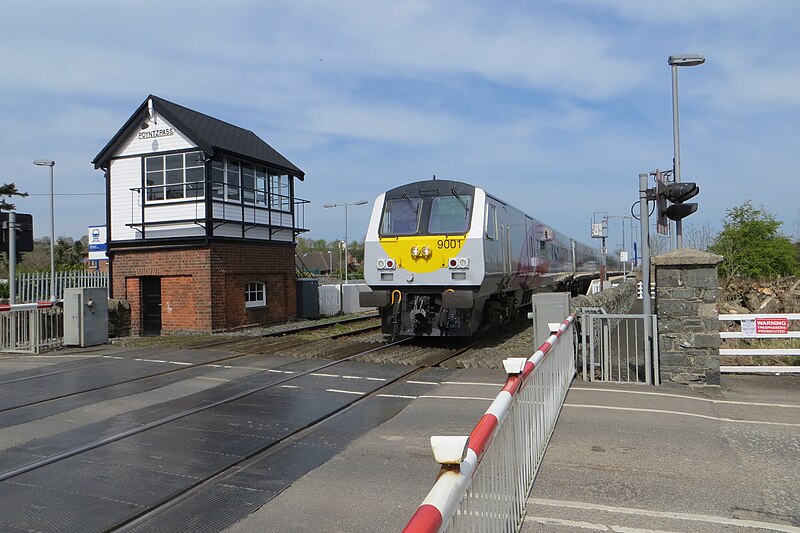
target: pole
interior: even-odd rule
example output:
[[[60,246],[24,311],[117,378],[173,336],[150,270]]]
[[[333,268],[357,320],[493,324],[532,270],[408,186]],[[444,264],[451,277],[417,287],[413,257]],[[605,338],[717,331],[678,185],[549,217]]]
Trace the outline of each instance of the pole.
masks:
[[[348,204],[346,203],[344,204],[345,210],[345,242],[344,246],[345,258],[345,275],[344,273],[345,285],[346,285],[348,281],[348,273],[349,259],[347,254],[348,232]]]
[[[10,211],[8,215],[8,237],[9,281],[9,303],[14,304],[16,303],[16,214],[14,211]]]
[[[606,247],[606,237],[602,237],[601,244],[601,252],[600,277],[600,291],[603,292],[606,278],[606,258],[607,254]]]
[[[8,217],[8,233],[9,243],[8,247],[9,271],[9,304],[16,304],[16,212],[10,211]],[[16,349],[17,345],[17,330],[16,315],[10,312],[9,331],[9,345],[12,349]]]
[[[653,340],[652,305],[650,291],[650,250],[649,227],[648,192],[647,188],[649,173],[639,173],[639,190],[642,260],[643,305],[645,344],[645,352],[653,358],[658,358],[660,354],[652,352]],[[652,384],[652,364],[650,360],[645,364],[646,382]]]
[[[54,161],[49,165],[51,170],[50,177],[50,201],[51,229],[50,235],[51,239],[50,246],[50,302],[56,302],[55,287],[55,272],[54,243],[55,239],[54,208],[54,167],[55,163]]]
[[[679,115],[678,92],[678,66],[673,64],[671,67],[672,79],[672,94],[673,116],[673,141],[674,147],[673,174],[675,183],[681,183],[680,141],[679,138]],[[682,220],[675,221],[676,237],[676,249],[682,248]]]

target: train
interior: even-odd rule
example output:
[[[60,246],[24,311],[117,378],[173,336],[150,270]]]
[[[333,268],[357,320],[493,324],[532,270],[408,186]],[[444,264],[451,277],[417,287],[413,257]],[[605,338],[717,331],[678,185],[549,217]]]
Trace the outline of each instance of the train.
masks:
[[[600,261],[600,251],[570,238],[477,186],[459,181],[434,179],[397,186],[379,195],[374,203],[365,239],[364,258],[364,278],[369,290],[359,293],[360,306],[377,307],[381,316],[382,332],[394,336],[473,336],[493,326],[510,322],[524,308],[529,305],[534,292],[554,290],[557,281],[571,273],[595,271]]]

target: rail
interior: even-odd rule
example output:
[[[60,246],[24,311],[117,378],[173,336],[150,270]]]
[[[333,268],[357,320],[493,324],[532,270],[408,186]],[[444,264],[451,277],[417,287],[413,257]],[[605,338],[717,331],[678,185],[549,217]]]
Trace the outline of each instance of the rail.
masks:
[[[63,345],[63,315],[61,307],[51,302],[40,302],[21,304],[0,304],[0,352],[19,353],[39,353],[44,350],[58,347]]]
[[[509,374],[503,388],[468,437],[431,437],[431,443],[438,460],[443,466],[433,487],[404,528],[405,533],[434,533],[448,531],[506,532],[519,530],[525,514],[525,504],[557,419],[570,383],[575,373],[574,314],[567,318],[530,358],[516,358],[503,361]]]

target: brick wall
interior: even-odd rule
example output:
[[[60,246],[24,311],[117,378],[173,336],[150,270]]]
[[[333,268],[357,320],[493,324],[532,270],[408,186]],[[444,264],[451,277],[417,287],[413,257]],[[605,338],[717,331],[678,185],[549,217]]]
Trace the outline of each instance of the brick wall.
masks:
[[[244,325],[273,323],[282,321],[296,316],[294,247],[277,244],[218,244],[213,248],[211,261],[215,279],[219,280],[212,289],[212,298],[215,303],[213,321],[215,329],[228,329]],[[260,308],[246,308],[244,291],[248,282],[264,282],[267,290],[267,306]]]
[[[162,334],[186,331],[216,331],[251,325],[261,325],[283,321],[296,316],[294,248],[288,244],[257,243],[214,243],[208,246],[185,249],[150,249],[139,251],[118,251],[113,256],[113,284],[114,297],[129,300],[131,307],[131,332],[135,335],[141,334],[141,276],[156,276],[161,278]],[[267,307],[245,308],[245,286],[253,280],[265,283],[267,290]]]

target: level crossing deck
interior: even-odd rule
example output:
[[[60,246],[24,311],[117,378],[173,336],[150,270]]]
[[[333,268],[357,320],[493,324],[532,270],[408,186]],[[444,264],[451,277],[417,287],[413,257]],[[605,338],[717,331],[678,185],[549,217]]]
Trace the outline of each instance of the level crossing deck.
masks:
[[[800,486],[797,482],[800,454],[800,380],[790,376],[725,376],[722,389],[699,391],[676,388],[573,382],[529,501],[523,531],[800,531]],[[346,411],[326,426],[286,446],[277,459],[262,469],[262,478],[281,482],[260,488],[259,497],[245,498],[240,491],[217,509],[219,500],[199,498],[195,503],[198,517],[239,513],[236,522],[206,520],[191,524],[173,524],[172,531],[371,531],[399,531],[429,490],[438,470],[428,443],[430,435],[466,435],[500,389],[505,376],[500,371],[432,369],[381,397],[370,409]],[[76,430],[112,417],[174,401],[253,374],[255,369],[244,366],[215,369],[126,397],[99,397],[96,403],[72,405],[70,409],[2,428],[0,452]],[[116,347],[105,347],[32,357],[0,358],[0,377],[15,372],[49,372],[64,364],[80,367],[104,356],[124,356]],[[151,352],[140,363],[153,366],[154,361],[181,361],[177,354]],[[357,371],[368,377],[374,369],[368,365]],[[142,523],[134,531],[157,530]],[[19,485],[16,492],[24,493],[30,489]]]

